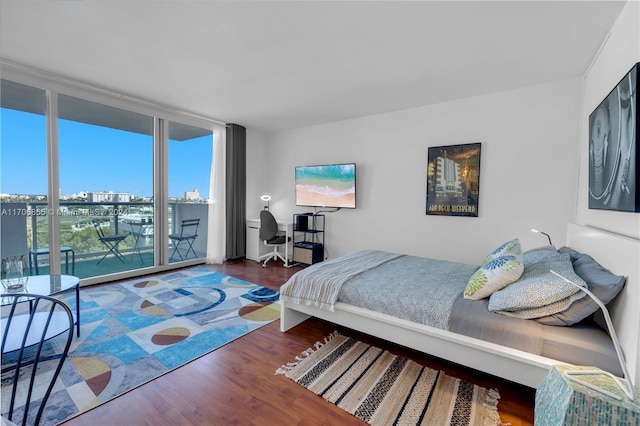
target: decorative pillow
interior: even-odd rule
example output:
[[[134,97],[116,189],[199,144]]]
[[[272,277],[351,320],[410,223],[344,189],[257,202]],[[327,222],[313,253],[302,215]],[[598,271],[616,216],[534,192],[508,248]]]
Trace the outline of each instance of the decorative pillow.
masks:
[[[581,253],[567,247],[561,247],[558,252],[570,254],[574,270],[587,284],[590,291],[600,300],[605,304],[613,300],[622,289],[626,280],[624,276],[615,275],[606,270],[602,267],[592,258],[588,255]],[[579,322],[598,310],[600,308],[595,301],[589,297],[575,301],[564,311],[551,315],[535,319],[539,322],[548,325],[560,326],[571,325]]]
[[[586,296],[584,292],[550,272],[552,270],[581,286],[585,287],[588,285],[574,272],[569,253],[556,253],[555,257],[549,257],[529,266],[525,266],[524,271],[520,279],[503,289],[493,293],[490,298],[488,308],[491,311],[514,317],[525,319],[531,319],[551,315],[563,311],[573,302]]]
[[[552,258],[558,255],[558,250],[552,245],[549,245],[529,250],[523,253],[523,262],[526,267],[532,265],[541,261],[545,259]]]
[[[464,298],[468,299],[477,300],[484,298],[514,282],[522,275],[524,268],[521,254],[508,254],[502,256],[496,257],[481,266],[471,277],[464,291]]]
[[[516,238],[505,243],[500,246],[492,252],[486,256],[482,264],[484,265],[490,262],[494,259],[506,255],[518,255],[522,254],[519,239]]]

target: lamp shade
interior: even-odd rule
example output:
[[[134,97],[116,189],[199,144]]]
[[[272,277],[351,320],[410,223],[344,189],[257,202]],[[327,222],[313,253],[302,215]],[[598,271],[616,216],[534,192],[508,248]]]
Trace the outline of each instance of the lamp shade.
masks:
[[[261,195],[260,199],[266,203],[264,207],[267,210],[269,210],[269,202],[271,198],[271,196],[267,194],[263,194],[265,195]]]

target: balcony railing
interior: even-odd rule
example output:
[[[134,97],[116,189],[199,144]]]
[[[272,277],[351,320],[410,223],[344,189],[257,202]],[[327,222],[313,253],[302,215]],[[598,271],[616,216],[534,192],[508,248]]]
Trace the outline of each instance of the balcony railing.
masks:
[[[69,265],[68,274],[73,273],[81,279],[154,266],[154,223],[153,202],[117,202],[109,203],[67,202],[60,202],[60,208],[57,213],[60,221],[60,247],[68,247],[72,252],[61,252],[61,263],[62,273],[67,273],[66,262],[67,255],[73,254],[75,259],[74,265]],[[14,222],[10,228],[3,226],[3,251],[5,248],[5,233],[12,233],[6,237],[11,242],[11,248],[14,253],[29,256],[32,264],[32,274],[45,274],[49,272],[49,257],[46,249],[49,245],[49,213],[46,202],[29,202],[25,203],[11,203],[11,217],[25,216],[23,221]],[[169,233],[179,232],[179,224],[182,219],[199,217],[202,225],[193,246],[198,257],[204,257],[206,253],[206,227],[208,212],[208,204],[180,203],[169,203],[168,225]],[[123,254],[124,262],[110,253],[108,247],[100,241],[94,222],[107,234],[129,234],[118,246],[118,251]],[[28,254],[39,252],[37,257]],[[9,205],[3,202],[3,208]],[[16,222],[24,224],[16,226]]]

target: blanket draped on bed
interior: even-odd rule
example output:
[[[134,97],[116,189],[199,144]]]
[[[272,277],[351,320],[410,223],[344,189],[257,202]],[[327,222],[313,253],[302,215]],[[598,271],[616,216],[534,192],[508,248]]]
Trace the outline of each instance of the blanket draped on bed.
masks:
[[[453,304],[458,297],[462,297],[462,292],[470,277],[477,268],[477,266],[442,260],[423,258],[408,255],[391,260],[376,268],[358,275],[347,281],[340,290],[337,301],[414,322],[446,330],[449,324]]]
[[[351,278],[378,266],[390,260],[395,259],[404,255],[380,251],[366,250],[341,257],[337,263],[335,259],[316,264],[295,274],[280,290],[281,297],[284,301],[327,309],[333,312],[335,303],[342,285]]]

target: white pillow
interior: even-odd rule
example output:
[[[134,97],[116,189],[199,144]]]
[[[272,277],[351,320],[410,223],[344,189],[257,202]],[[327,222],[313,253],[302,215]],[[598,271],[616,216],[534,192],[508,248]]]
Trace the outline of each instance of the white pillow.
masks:
[[[502,256],[496,257],[481,266],[471,277],[464,291],[464,299],[478,300],[488,297],[495,292],[518,280],[522,275],[524,268],[521,254],[507,254]]]

